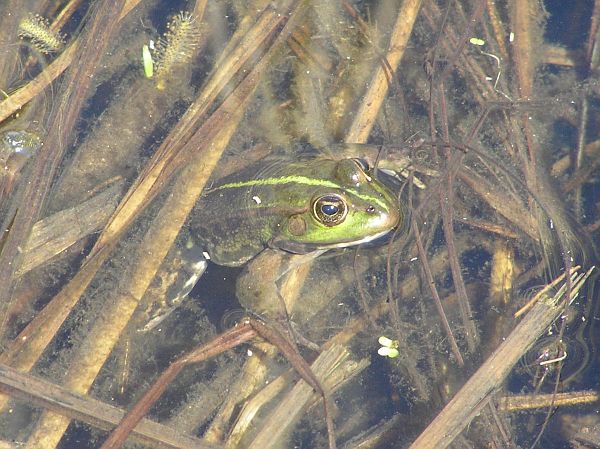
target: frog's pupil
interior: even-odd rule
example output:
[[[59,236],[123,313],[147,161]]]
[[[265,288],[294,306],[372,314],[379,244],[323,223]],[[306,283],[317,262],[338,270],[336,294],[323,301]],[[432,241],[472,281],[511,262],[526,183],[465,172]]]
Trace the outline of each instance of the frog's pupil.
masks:
[[[322,205],[321,209],[323,213],[329,216],[332,216],[338,213],[339,209],[338,206],[331,204],[326,204]]]
[[[315,218],[320,222],[326,226],[335,226],[343,222],[347,216],[348,210],[347,206],[342,197],[336,194],[331,194],[318,197],[313,203],[313,213]]]

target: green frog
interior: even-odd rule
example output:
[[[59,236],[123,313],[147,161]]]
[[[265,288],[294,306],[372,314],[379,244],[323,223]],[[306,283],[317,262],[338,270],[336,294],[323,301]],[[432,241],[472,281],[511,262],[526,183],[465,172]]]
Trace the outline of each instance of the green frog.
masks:
[[[317,158],[297,161],[276,161],[260,168],[252,166],[242,172],[223,179],[204,193],[196,209],[199,213],[192,225],[194,235],[215,264],[229,266],[242,266],[267,247],[297,254],[304,254],[320,250],[352,246],[377,239],[398,225],[400,220],[400,211],[398,202],[391,191],[374,177],[364,160],[349,158],[338,160]]]
[[[350,247],[378,239],[400,225],[402,217],[399,201],[391,190],[376,178],[373,170],[366,159],[347,157],[336,159],[320,156],[297,158],[293,160],[281,158],[268,162],[263,160],[239,172],[220,180],[205,191],[198,204],[192,226],[193,235],[199,245],[214,263],[227,266],[246,266],[238,280],[237,293],[238,299],[243,306],[257,313],[267,313],[278,309],[280,305],[277,282],[288,272],[330,249]]]
[[[401,224],[403,218],[399,203],[393,192],[375,177],[371,161],[376,159],[378,148],[370,146],[344,145],[341,149],[347,154],[367,153],[367,158],[343,157],[336,159],[312,154],[291,159],[287,156],[271,156],[219,180],[206,189],[192,213],[191,228],[194,246],[188,245],[178,257],[186,262],[184,270],[185,284],[171,288],[178,294],[170,296],[170,307],[161,309],[141,330],[150,330],[163,320],[189,293],[204,271],[207,258],[219,265],[235,267],[246,266],[238,279],[237,296],[241,304],[249,310],[261,314],[270,314],[281,307],[278,282],[285,274],[330,249],[349,247],[372,241],[386,234]]]

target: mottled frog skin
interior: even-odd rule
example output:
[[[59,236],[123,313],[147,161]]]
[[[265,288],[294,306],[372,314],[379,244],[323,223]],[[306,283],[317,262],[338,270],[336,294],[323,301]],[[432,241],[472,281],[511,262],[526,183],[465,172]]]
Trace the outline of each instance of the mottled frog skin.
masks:
[[[281,157],[269,162],[262,160],[209,186],[194,209],[191,220],[191,229],[194,246],[185,251],[193,256],[185,263],[185,273],[179,277],[178,294],[170,301],[177,305],[191,290],[207,266],[202,253],[220,266],[246,266],[238,281],[238,299],[243,306],[257,313],[269,314],[280,306],[277,281],[287,273],[330,249],[348,247],[374,240],[400,225],[403,217],[397,198],[384,184],[377,180],[364,160],[355,158],[331,159],[320,157],[304,157],[291,161]],[[174,307],[160,313],[150,321],[159,323]]]
[[[402,218],[398,201],[390,190],[375,178],[364,161],[352,158],[337,160],[320,158],[292,161],[279,161],[253,166],[219,181],[203,194],[196,208],[192,228],[193,236],[209,255],[212,261],[220,265],[241,266],[257,255],[267,247],[297,254],[304,254],[320,250],[348,247],[376,239],[400,224]]]

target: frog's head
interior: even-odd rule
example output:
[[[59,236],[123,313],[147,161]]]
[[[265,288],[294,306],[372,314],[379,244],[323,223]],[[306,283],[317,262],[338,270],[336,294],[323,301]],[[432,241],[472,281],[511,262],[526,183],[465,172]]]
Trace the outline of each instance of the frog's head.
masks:
[[[373,177],[366,163],[358,159],[345,159],[338,161],[320,162],[320,166],[314,166],[315,183],[310,200],[302,211],[288,217],[281,230],[281,234],[273,238],[270,243],[273,247],[296,253],[304,253],[317,250],[348,247],[372,241],[386,234],[401,223],[402,217],[399,202],[392,192],[382,183]]]

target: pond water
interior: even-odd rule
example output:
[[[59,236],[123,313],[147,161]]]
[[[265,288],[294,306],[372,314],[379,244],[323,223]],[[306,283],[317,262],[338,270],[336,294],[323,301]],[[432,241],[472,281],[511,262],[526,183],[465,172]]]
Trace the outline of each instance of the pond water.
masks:
[[[139,1],[47,2],[31,1],[0,4],[0,131],[2,239],[0,245],[0,419],[0,448],[100,448],[111,431],[168,367],[212,341],[219,343],[208,359],[186,365],[144,415],[155,423],[143,423],[130,434],[126,447],[283,448],[345,448],[544,447],[599,448],[597,323],[598,296],[595,290],[596,241],[598,237],[599,69],[599,6],[590,1],[439,2],[423,0],[272,2]],[[234,346],[248,315],[257,320],[258,331]]]

